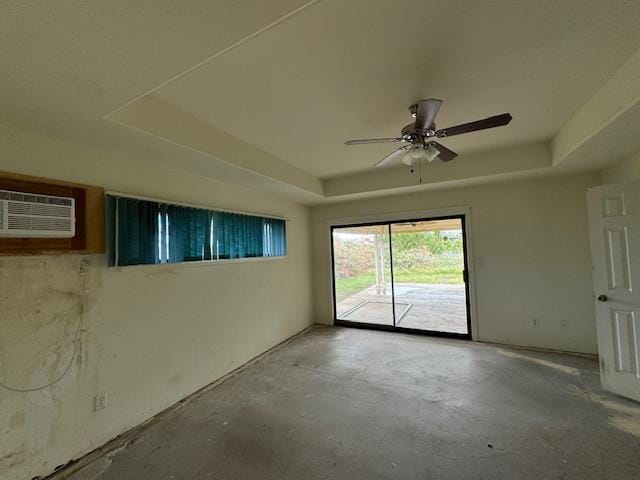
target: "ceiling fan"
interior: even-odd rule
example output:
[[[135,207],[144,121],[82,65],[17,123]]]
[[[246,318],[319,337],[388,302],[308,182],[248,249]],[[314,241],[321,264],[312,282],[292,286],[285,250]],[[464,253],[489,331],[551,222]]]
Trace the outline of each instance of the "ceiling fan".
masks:
[[[436,99],[427,99],[410,106],[409,110],[415,119],[414,123],[406,125],[401,131],[401,136],[393,138],[359,139],[346,141],[344,145],[354,145],[380,143],[397,143],[404,142],[405,144],[391,153],[375,164],[376,167],[389,165],[400,160],[411,167],[413,172],[414,165],[422,160],[432,161],[437,158],[444,162],[452,161],[458,154],[434,140],[437,139],[506,125],[513,119],[510,114],[506,113],[475,121],[442,129],[436,129],[435,118],[442,104],[442,100]]]

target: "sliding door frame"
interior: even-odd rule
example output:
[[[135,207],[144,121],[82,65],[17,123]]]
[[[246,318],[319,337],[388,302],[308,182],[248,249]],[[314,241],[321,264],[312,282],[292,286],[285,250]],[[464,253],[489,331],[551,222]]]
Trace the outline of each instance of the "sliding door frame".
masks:
[[[332,311],[333,324],[337,326],[381,330],[424,335],[457,338],[473,340],[477,339],[477,328],[474,328],[475,307],[470,256],[470,242],[468,228],[470,212],[465,208],[447,215],[443,212],[439,215],[434,212],[425,216],[420,215],[416,216],[411,215],[403,216],[390,215],[389,219],[372,221],[362,220],[349,223],[342,223],[338,220],[329,222],[330,236],[331,275]],[[396,223],[444,220],[459,219],[461,223],[463,246],[465,296],[467,324],[467,334],[410,328],[396,326],[394,278],[393,273],[393,246],[391,226]],[[335,282],[335,262],[333,234],[334,229],[356,227],[371,226],[384,225],[388,226],[390,262],[393,315],[393,325],[388,325],[342,320],[337,318],[337,308]]]

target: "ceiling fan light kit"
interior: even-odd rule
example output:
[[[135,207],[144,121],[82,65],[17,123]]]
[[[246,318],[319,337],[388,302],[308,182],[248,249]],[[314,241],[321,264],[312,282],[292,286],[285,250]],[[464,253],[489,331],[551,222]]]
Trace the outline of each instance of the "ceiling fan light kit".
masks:
[[[402,156],[402,162],[408,166],[413,167],[417,162],[422,161],[432,162],[440,153],[434,146],[429,143],[422,145],[413,145],[405,150],[406,153]]]
[[[376,168],[400,162],[409,166],[412,172],[416,164],[421,165],[424,161],[431,162],[437,158],[444,162],[452,161],[458,154],[434,140],[436,139],[448,137],[506,125],[510,123],[512,116],[508,113],[498,115],[479,120],[442,129],[436,129],[435,118],[442,104],[442,100],[436,99],[426,99],[410,106],[409,111],[416,121],[402,128],[400,137],[349,140],[344,143],[348,145],[356,145],[380,143],[406,143],[375,164]]]

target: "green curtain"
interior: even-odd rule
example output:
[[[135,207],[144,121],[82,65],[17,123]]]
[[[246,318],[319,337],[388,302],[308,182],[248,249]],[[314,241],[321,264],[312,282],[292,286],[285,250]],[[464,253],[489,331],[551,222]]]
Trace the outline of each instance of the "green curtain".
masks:
[[[175,263],[193,261],[211,260],[211,220],[213,212],[207,210],[173,205],[166,205],[166,214],[168,237],[168,263]]]
[[[213,219],[213,229],[215,237],[214,253],[214,257],[218,259],[225,259],[255,257],[263,257],[263,218],[259,217],[223,212],[215,212]]]
[[[105,240],[106,246],[107,262],[108,266],[116,266],[116,239],[115,228],[116,216],[115,207],[116,201],[115,197],[107,195],[105,204],[106,208],[105,215],[105,219],[106,223],[105,228],[106,239]]]
[[[107,215],[110,220],[110,224],[107,228],[107,244],[109,248],[108,260],[110,266],[119,265],[137,265],[158,263],[158,222],[160,206],[157,202],[144,201],[136,199],[110,196],[107,199]]]
[[[107,258],[109,266],[118,266],[165,263],[271,256],[282,256],[286,254],[286,237],[284,220],[209,210],[108,195],[106,205]]]
[[[286,229],[284,220],[269,218],[263,218],[264,228],[264,256],[282,256],[286,255],[286,250],[287,246],[286,241]]]

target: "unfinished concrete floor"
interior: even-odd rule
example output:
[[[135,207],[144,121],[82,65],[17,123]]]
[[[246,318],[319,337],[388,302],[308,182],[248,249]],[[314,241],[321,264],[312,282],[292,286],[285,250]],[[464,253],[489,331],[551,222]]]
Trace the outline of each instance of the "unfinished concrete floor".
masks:
[[[65,472],[56,478],[113,480],[146,479],[352,479],[640,479],[640,406],[600,390],[595,360],[576,356],[509,349],[463,341],[355,329],[326,327],[313,329],[201,395],[161,415],[116,450],[101,452],[100,458],[74,473]]]

